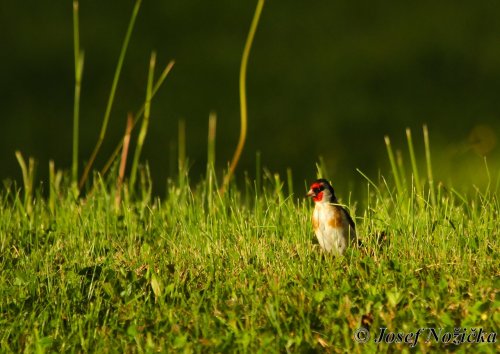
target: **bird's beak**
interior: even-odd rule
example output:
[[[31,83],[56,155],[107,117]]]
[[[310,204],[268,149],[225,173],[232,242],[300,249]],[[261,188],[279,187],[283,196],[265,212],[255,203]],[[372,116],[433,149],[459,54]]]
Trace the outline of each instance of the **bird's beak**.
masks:
[[[307,197],[311,197],[316,195],[312,189],[310,189],[306,195]]]

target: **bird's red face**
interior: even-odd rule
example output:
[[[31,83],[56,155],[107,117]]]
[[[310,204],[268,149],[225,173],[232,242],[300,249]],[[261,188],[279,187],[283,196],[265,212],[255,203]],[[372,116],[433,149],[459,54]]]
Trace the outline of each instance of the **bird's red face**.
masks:
[[[311,185],[310,189],[307,194],[308,197],[312,197],[313,201],[315,202],[319,202],[323,200],[324,195],[325,185],[320,182],[316,182]]]

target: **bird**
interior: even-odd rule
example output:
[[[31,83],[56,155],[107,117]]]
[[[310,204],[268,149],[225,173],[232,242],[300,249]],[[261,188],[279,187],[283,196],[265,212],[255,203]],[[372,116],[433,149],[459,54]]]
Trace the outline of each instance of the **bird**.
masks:
[[[315,206],[312,217],[312,223],[314,231],[321,247],[327,252],[331,252],[336,255],[343,255],[349,245],[357,239],[355,228],[355,224],[349,213],[343,206],[339,205],[333,187],[326,179],[320,178],[311,184],[310,188],[307,194],[315,202]]]

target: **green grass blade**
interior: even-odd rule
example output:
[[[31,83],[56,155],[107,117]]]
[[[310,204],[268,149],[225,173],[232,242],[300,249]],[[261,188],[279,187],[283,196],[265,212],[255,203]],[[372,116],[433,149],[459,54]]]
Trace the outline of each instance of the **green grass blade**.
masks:
[[[158,91],[161,86],[173,67],[176,61],[171,60],[167,65],[161,75],[157,82],[154,86],[152,93],[152,98],[154,98]],[[101,171],[101,175],[105,175],[108,172],[119,153],[122,147],[123,143],[123,137],[118,144],[108,160]],[[135,114],[133,123],[132,130],[138,122],[143,116],[145,109],[146,102],[144,102],[140,109]]]
[[[49,208],[52,214],[54,214],[55,210],[56,191],[55,178],[56,173],[55,172],[55,165],[53,160],[50,160],[49,163]]]
[[[16,157],[21,169],[22,173],[24,188],[24,207],[27,214],[30,215],[32,214],[33,186],[34,186],[35,162],[33,158],[29,158],[27,165],[20,151],[15,152]]]
[[[262,172],[261,157],[261,153],[262,152],[258,151],[256,153],[256,168],[255,187],[257,196],[260,192],[262,187]]]
[[[136,0],[135,5],[133,10],[119,57],[109,97],[98,140],[89,160],[86,165],[79,183],[79,189],[82,189],[86,181],[90,171],[104,139],[106,133],[109,120],[114,101],[116,91],[121,73],[121,71],[128,47],[130,39],[140,7],[142,0]]]
[[[75,85],[74,100],[73,123],[73,137],[72,160],[72,181],[76,186],[78,179],[78,158],[79,136],[79,108],[80,102],[81,82],[83,70],[84,54],[80,52],[79,29],[79,4],[78,0],[73,0],[73,37],[74,49],[75,71]]]
[[[411,131],[408,127],[406,130],[406,134],[411,163],[412,167],[412,171],[414,178],[414,183],[417,194],[417,201],[418,199],[420,205],[423,206],[423,203],[421,198],[423,197],[422,192],[422,190],[420,182],[420,178],[417,165],[413,142],[412,138]]]
[[[292,170],[291,168],[287,168],[286,173],[287,171],[287,178],[288,192],[288,196],[292,196],[294,194],[293,177]]]
[[[207,195],[208,205],[211,211],[212,209],[213,200],[212,202],[213,194],[215,174],[215,167],[216,149],[215,151],[216,143],[216,131],[217,117],[215,112],[211,112],[209,116],[208,132],[207,153],[207,163],[206,178],[206,182],[208,186],[207,191]]]
[[[78,60],[80,53],[79,31],[79,2],[78,0],[74,0],[73,3],[73,40],[74,48],[75,72],[77,72],[77,69],[79,65],[79,60]]]
[[[151,105],[152,93],[152,89],[154,77],[154,73],[156,62],[156,53],[153,51],[151,55],[149,67],[147,86],[146,95],[146,102],[144,114],[144,118],[142,122],[141,129],[139,133],[131,171],[130,186],[130,191],[134,192],[136,177],[140,156],[148,129],[149,123]]]
[[[401,178],[401,183],[404,188],[407,184],[406,183],[406,172],[404,164],[403,154],[402,154],[401,150],[398,149],[394,152],[396,152],[396,161],[400,178]]]
[[[181,119],[178,123],[178,168],[179,188],[182,190],[184,187],[185,177],[187,172],[186,169],[186,127],[185,120]]]
[[[265,0],[258,0],[257,6],[253,18],[245,45],[240,66],[239,84],[240,100],[240,134],[238,143],[235,152],[231,161],[227,175],[225,176],[222,188],[222,193],[228,186],[231,178],[237,166],[245,144],[247,127],[247,109],[246,86],[246,77],[248,60],[253,41]]]
[[[326,165],[326,163],[323,157],[324,156],[319,156],[319,161],[316,165],[316,171],[317,169],[316,175],[317,179],[322,178],[326,179],[330,181],[330,177],[328,173],[328,169]]]
[[[76,68],[75,79],[74,103],[73,120],[73,138],[72,161],[72,180],[75,186],[78,181],[78,162],[79,140],[79,120],[81,88],[81,84],[83,71],[84,61],[84,52],[81,52],[78,57],[78,64]]]
[[[395,160],[389,137],[385,136],[384,138],[390,163],[395,182],[398,195],[402,195],[403,191],[399,174],[397,166]]]
[[[379,195],[380,195],[380,190],[376,184],[364,173],[359,169],[357,168],[356,170],[361,176],[365,178],[370,185],[372,185]]]
[[[436,202],[433,175],[431,159],[430,146],[428,130],[427,125],[423,125],[423,130],[425,149],[427,172],[429,186],[431,199],[431,205],[435,206]]]

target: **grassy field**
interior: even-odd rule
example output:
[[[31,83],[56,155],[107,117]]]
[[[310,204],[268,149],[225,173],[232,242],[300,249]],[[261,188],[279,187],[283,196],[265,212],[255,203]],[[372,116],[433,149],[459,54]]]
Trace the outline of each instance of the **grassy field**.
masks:
[[[482,328],[487,334],[500,329],[498,188],[465,196],[441,185],[425,198],[408,188],[399,193],[382,179],[377,183],[367,182],[367,198],[362,209],[354,203],[351,207],[363,245],[338,258],[322,253],[315,242],[310,223],[312,203],[301,196],[289,195],[287,183],[281,183],[277,175],[266,174],[262,182],[248,181],[238,189],[234,185],[222,196],[214,185],[206,183],[190,188],[186,178],[169,184],[167,198],[152,199],[145,178],[134,198],[127,193],[116,207],[116,179],[94,179],[94,189],[85,197],[78,197],[64,182],[54,178],[48,197],[41,197],[41,190],[31,196],[13,186],[2,189],[0,206],[0,260],[1,264],[0,299],[0,337],[2,352],[154,352],[163,351],[198,352],[256,352],[341,352],[410,351],[410,343],[374,343],[380,328],[407,333],[430,327],[453,333],[454,329]],[[421,352],[450,351],[499,352],[499,343],[442,344],[432,339],[426,344],[429,332],[424,332],[413,350]],[[373,333],[368,343],[357,343],[354,331],[363,325]],[[339,196],[346,202],[346,193],[338,191]]]
[[[386,142],[391,169],[387,176],[373,181],[366,177],[366,199],[351,201],[347,190],[336,193],[351,211],[362,245],[349,249],[343,257],[334,257],[319,250],[311,225],[312,203],[294,192],[291,172],[284,178],[262,170],[258,162],[255,181],[248,178],[236,185],[230,174],[215,179],[215,112],[209,121],[207,177],[198,184],[189,182],[185,152],[185,124],[179,123],[179,177],[169,181],[165,198],[153,197],[148,168],[139,168],[141,151],[148,127],[151,101],[174,65],[171,60],[155,82],[156,54],[152,52],[144,105],[128,119],[126,134],[99,175],[92,166],[104,140],[122,64],[141,1],[137,0],[121,50],[98,141],[83,171],[79,174],[79,108],[84,56],[79,46],[78,1],[73,1],[75,85],[72,171],[56,171],[51,161],[49,183],[35,188],[34,161],[16,153],[23,175],[23,188],[6,181],[0,191],[0,351],[33,353],[74,352],[339,352],[499,352],[500,307],[499,226],[499,180],[492,178],[484,189],[467,186],[460,190],[433,181],[427,128],[424,132],[427,177],[420,179],[409,129],[407,133],[411,169],[404,169],[400,154],[395,159],[388,137]],[[263,2],[259,1],[245,47],[240,74],[241,131],[238,146],[229,169],[234,172],[245,141],[247,115],[245,87],[246,63]],[[130,174],[125,178],[125,166],[132,128],[142,117]]]

